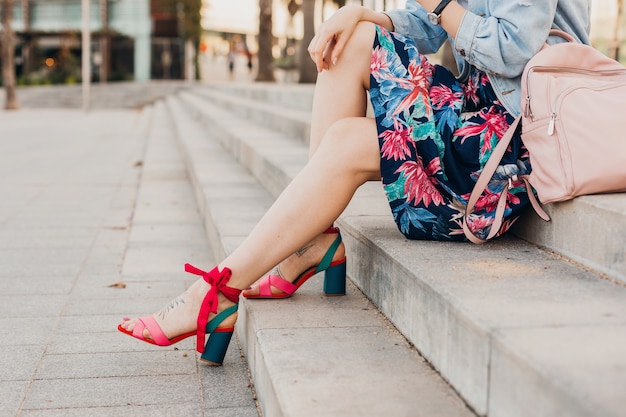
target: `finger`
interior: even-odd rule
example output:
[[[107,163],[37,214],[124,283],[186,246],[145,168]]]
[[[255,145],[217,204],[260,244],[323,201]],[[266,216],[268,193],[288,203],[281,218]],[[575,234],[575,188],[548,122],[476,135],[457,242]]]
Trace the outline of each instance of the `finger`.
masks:
[[[324,64],[325,52],[330,44],[334,44],[334,34],[326,34],[329,32],[323,31],[319,35],[316,44],[313,49],[313,59],[317,67],[318,71],[329,68]]]
[[[319,59],[320,53],[319,49],[320,39],[319,35],[315,35],[313,39],[311,41],[309,45],[308,50],[310,56],[312,60],[315,64],[319,73],[320,67],[318,63]]]
[[[325,69],[329,69],[328,68],[327,62],[325,62],[325,52],[329,45],[330,41],[324,41],[326,42],[321,42],[318,46],[316,57],[316,63],[317,67],[320,72]]]
[[[348,39],[343,35],[341,38],[335,39],[332,46],[329,50],[329,54],[328,58],[333,65],[336,64],[344,49]]]
[[[332,39],[326,46],[323,53],[323,60],[325,67],[325,69],[329,69],[331,63],[334,64],[333,59],[333,53],[335,49],[336,45],[336,43],[335,39]]]

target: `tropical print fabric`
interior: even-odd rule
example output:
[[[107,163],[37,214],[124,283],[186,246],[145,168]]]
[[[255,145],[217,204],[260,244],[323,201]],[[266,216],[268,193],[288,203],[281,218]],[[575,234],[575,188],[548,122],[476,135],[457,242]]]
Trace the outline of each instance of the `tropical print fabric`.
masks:
[[[460,82],[444,67],[431,64],[426,57],[420,54],[412,40],[379,27],[373,47],[370,74],[370,97],[376,119],[380,145],[382,182],[396,223],[400,231],[409,239],[466,240],[462,227],[464,210],[474,185],[495,146],[514,119],[499,102],[485,73],[473,69],[465,82]],[[530,172],[528,154],[521,141],[520,135],[516,134],[489,185],[479,200],[468,224],[478,237],[485,238],[489,233],[494,217],[499,194],[508,187],[506,215],[499,235],[507,231],[529,202],[523,181],[519,177]]]

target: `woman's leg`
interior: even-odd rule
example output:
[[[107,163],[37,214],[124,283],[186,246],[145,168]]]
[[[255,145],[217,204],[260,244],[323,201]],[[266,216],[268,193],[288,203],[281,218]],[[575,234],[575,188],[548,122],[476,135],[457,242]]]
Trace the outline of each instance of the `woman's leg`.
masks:
[[[233,271],[228,286],[244,290],[270,269],[314,240],[322,241],[326,237],[321,233],[335,221],[347,205],[358,187],[366,181],[380,179],[380,161],[376,125],[374,120],[363,117],[365,110],[365,92],[369,85],[369,66],[375,30],[372,24],[361,24],[355,32],[341,59],[331,69],[320,74],[315,96],[311,137],[311,156],[309,162],[283,192],[241,245],[219,264],[220,269],[227,267]],[[165,334],[169,338],[195,330],[197,317],[201,302],[210,286],[200,278],[185,293],[173,300],[153,316]],[[220,295],[219,312],[234,304]],[[133,330],[136,320],[127,320],[121,325],[128,330]],[[224,321],[224,326],[230,325],[237,318],[234,316]],[[330,243],[316,246],[327,248]],[[314,257],[320,250],[310,252]]]
[[[310,157],[314,154],[322,141],[327,130],[337,121],[347,117],[365,117],[367,105],[367,96],[366,92],[369,88],[370,64],[375,31],[374,25],[368,22],[363,22],[357,26],[342,55],[335,65],[331,65],[330,70],[324,71],[318,75],[313,103],[311,124],[310,143]]]
[[[232,276],[227,285],[242,290],[250,285],[271,268],[322,233],[344,210],[358,187],[366,181],[380,179],[380,160],[376,124],[372,118],[345,118],[335,123],[327,132],[324,140],[309,162],[284,191],[239,247],[218,266],[220,270],[228,266],[232,271]],[[167,338],[194,331],[197,317],[203,297],[209,291],[209,285],[203,280],[198,280],[183,294],[171,302],[153,316]],[[220,295],[219,312],[234,304]],[[126,320],[121,326],[128,330],[133,330],[136,320]],[[223,326],[231,326],[236,319],[235,315],[224,321]],[[144,337],[151,337],[145,330]]]
[[[340,120],[351,117],[365,117],[367,105],[367,91],[369,87],[370,66],[372,49],[375,31],[374,25],[367,21],[358,25],[336,65],[331,65],[330,70],[324,71],[318,75],[313,103],[310,138],[309,158],[313,157],[323,140],[334,140],[331,134],[327,137],[326,133],[333,124]],[[306,242],[278,265],[273,273],[292,283],[301,273],[318,264],[328,249],[336,238],[336,234],[325,234],[320,232],[315,238]],[[343,242],[335,253],[333,261],[343,258],[345,253]],[[243,294],[253,296],[259,294],[259,287],[255,286]],[[280,289],[272,287],[272,292],[281,293]],[[331,226],[333,222],[329,222],[326,227]]]
[[[219,265],[233,269],[232,282],[237,280],[234,265],[241,265],[241,272],[266,269],[255,276],[259,276],[316,238],[328,241],[329,246],[335,236],[326,237],[321,233],[335,221],[347,205],[358,187],[368,180],[380,180],[379,153],[376,125],[373,119],[365,119],[369,84],[371,56],[375,33],[375,26],[367,21],[358,25],[336,64],[318,75],[313,103],[309,155],[310,162],[285,190],[240,247]],[[246,254],[260,250],[259,255],[268,251],[268,247],[277,253],[262,260]]]
[[[230,285],[241,289],[245,288],[276,264],[302,247],[324,231],[344,210],[358,187],[367,181],[380,179],[380,160],[376,126],[374,119],[362,118],[347,118],[335,123],[327,132],[325,139],[309,162],[284,191],[241,245],[221,263],[219,268],[228,266],[233,272]]]

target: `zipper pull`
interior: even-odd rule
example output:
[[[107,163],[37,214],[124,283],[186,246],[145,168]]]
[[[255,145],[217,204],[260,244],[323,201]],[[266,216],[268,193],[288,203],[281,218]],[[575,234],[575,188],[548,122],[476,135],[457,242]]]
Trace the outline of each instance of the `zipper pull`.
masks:
[[[555,122],[557,115],[554,111],[551,115],[548,127],[548,132],[546,133],[550,136],[552,136],[554,134],[555,126]]]
[[[525,107],[524,112],[524,117],[533,119],[533,116],[531,108],[531,100],[530,96],[527,96],[526,99]]]

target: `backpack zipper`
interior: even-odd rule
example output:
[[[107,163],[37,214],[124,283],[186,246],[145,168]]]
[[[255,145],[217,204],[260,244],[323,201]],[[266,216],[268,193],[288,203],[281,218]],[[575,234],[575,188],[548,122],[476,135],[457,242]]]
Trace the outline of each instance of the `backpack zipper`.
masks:
[[[549,122],[547,132],[548,136],[553,136],[555,129],[555,123],[558,117],[558,111],[562,102],[565,98],[568,95],[574,91],[582,89],[586,89],[594,91],[600,91],[612,88],[618,85],[626,85],[626,80],[618,82],[614,82],[600,86],[595,87],[579,86],[573,86],[565,90],[557,97],[552,106],[552,111]]]
[[[534,116],[532,111],[531,104],[530,77],[533,72],[541,72],[569,73],[593,76],[607,76],[626,75],[626,68],[622,68],[607,70],[594,71],[581,68],[576,68],[552,66],[540,66],[538,67],[532,67],[528,70],[526,80],[526,89],[527,95],[525,100],[524,117],[529,118],[532,120]],[[551,116],[551,125],[554,122]]]

